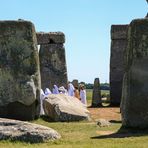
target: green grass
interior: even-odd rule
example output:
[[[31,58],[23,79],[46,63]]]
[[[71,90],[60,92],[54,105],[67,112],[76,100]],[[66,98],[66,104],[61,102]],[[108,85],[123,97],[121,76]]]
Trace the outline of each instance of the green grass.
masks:
[[[139,136],[141,135],[136,135],[132,134],[130,137],[118,138],[119,137],[113,138],[108,136],[100,139],[98,138],[99,134],[99,132],[104,131],[108,131],[117,132],[121,125],[120,123],[115,123],[108,127],[101,128],[98,126],[93,122],[73,122],[69,123],[59,122],[50,123],[46,122],[41,119],[37,120],[33,122],[35,123],[47,126],[55,129],[61,134],[62,138],[53,142],[50,141],[46,143],[34,144],[19,142],[1,141],[0,143],[0,147],[3,148],[7,147],[12,148],[10,147],[21,148],[25,147],[36,148],[44,148],[48,147],[53,148],[100,148],[98,147],[105,148],[147,148],[148,146],[148,137],[146,134]]]
[[[90,106],[92,101],[92,91],[94,90],[90,89],[86,89],[87,99],[88,106]],[[109,94],[109,91],[107,90],[101,90],[101,96],[103,94],[107,94],[105,95]]]
[[[15,141],[17,142],[5,141],[1,141],[0,144],[0,148],[52,148],[148,148],[148,131],[142,131],[134,133],[129,132],[129,130],[119,130],[121,126],[121,123],[114,123],[109,127],[105,127],[101,128],[97,126],[95,122],[68,122],[70,123],[64,122],[47,122],[40,118],[40,119],[33,121],[33,123],[40,124],[45,126],[50,127],[58,131],[61,135],[62,136],[60,140],[53,141],[49,141],[45,143],[33,144],[23,142]],[[111,134],[107,136],[103,137],[99,137],[101,133],[102,132],[113,132],[116,134]],[[87,97],[88,101],[91,101],[92,94],[92,90],[87,90]],[[122,136],[122,138],[118,137]]]
[[[92,89],[88,89],[86,90],[87,98],[87,104],[90,105],[91,105],[92,97]]]

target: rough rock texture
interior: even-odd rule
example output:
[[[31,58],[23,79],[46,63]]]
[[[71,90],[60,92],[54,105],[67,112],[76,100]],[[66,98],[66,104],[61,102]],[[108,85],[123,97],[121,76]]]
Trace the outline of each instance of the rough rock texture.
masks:
[[[46,33],[42,32],[38,32],[37,35],[37,40],[38,44],[61,44],[65,43],[65,35],[61,32],[52,32]]]
[[[60,134],[58,133],[54,130],[50,128],[43,126],[31,123],[19,121],[20,120],[12,120],[8,119],[0,118],[0,140],[7,140],[18,141],[16,140],[27,142],[33,143],[46,142],[49,140],[55,140],[61,138]]]
[[[74,79],[72,82],[73,86],[75,87],[79,87],[79,84],[77,79]]]
[[[16,119],[25,120],[31,120],[38,117],[40,108],[39,109],[40,87],[40,79],[39,60],[37,48],[37,42],[35,30],[34,26],[31,22],[25,21],[0,21],[0,78],[0,117],[12,118]]]
[[[138,19],[132,21],[129,27],[128,36],[128,47],[126,53],[126,71],[123,82],[122,103],[121,102],[122,123],[123,126],[132,127],[144,128],[148,128],[148,19]]]
[[[65,55],[65,49],[63,43],[65,41],[65,37],[63,33],[42,33],[40,36],[40,33],[37,33],[38,40],[39,42],[37,43],[41,45],[40,48],[39,54],[40,60],[40,65],[41,79],[42,89],[48,88],[52,89],[54,84],[55,84],[58,86],[62,86],[67,87],[67,71]],[[51,40],[52,39],[53,41],[51,42],[47,42]],[[47,38],[49,37],[50,39]]]
[[[73,121],[88,120],[89,118],[89,112],[84,104],[81,103],[77,98],[69,96],[63,94],[59,94],[57,95],[51,94],[44,100],[43,105],[45,113],[51,120],[56,121]]]
[[[121,101],[122,87],[122,83],[125,70],[124,53],[127,46],[127,35],[128,25],[112,25],[111,30],[111,48],[110,65],[110,91],[111,105],[114,106],[119,106]]]
[[[58,86],[62,86],[66,87],[67,85],[67,72],[65,56],[65,49],[62,44],[49,44],[47,45],[41,45],[40,50],[40,54],[39,52],[40,58],[40,63],[41,79],[42,89],[46,89],[44,88],[49,87],[51,89],[55,83]]]
[[[95,107],[101,106],[102,101],[101,103],[101,97],[100,84],[99,78],[95,78],[94,83],[93,91],[92,98],[92,105],[90,106]]]
[[[103,127],[107,127],[111,125],[111,123],[105,119],[99,119],[97,123],[98,126]]]

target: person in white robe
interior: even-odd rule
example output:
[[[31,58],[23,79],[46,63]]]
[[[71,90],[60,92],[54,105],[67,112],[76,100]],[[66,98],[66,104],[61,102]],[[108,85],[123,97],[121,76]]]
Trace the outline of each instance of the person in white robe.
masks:
[[[84,85],[80,85],[80,98],[82,103],[86,105],[87,105],[86,94],[86,90],[84,89]]]
[[[74,91],[75,89],[72,83],[69,83],[68,86],[68,95],[70,96],[74,96]]]
[[[67,94],[67,89],[64,88],[64,86],[60,86],[62,87],[59,87],[59,93],[62,94],[63,94],[67,95],[68,93]]]
[[[54,84],[53,90],[53,94],[59,94],[59,89],[56,84],[55,86]]]
[[[48,96],[49,94],[53,94],[52,93],[49,88],[46,88],[45,91],[45,96]]]
[[[44,91],[41,89],[40,92],[40,115],[44,115],[45,113],[44,112],[43,105],[43,101],[45,97]]]

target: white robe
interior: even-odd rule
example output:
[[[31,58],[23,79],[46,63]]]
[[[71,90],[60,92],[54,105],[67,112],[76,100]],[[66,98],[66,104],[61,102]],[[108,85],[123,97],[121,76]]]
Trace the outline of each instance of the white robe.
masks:
[[[86,105],[87,105],[86,94],[86,90],[80,90],[80,94],[81,102]]]
[[[60,94],[64,94],[67,95],[67,89],[64,88],[64,86],[60,86],[62,87],[59,87],[59,92]]]
[[[49,88],[46,88],[45,91],[45,95],[48,96],[49,94],[53,94],[52,93]]]
[[[70,96],[74,96],[74,86],[70,83],[69,82],[68,89],[68,95]]]
[[[59,94],[59,91],[57,85],[54,85],[53,92],[53,94]]]
[[[43,102],[45,95],[42,89],[40,91],[40,115],[44,115],[45,114],[44,111],[43,106]]]

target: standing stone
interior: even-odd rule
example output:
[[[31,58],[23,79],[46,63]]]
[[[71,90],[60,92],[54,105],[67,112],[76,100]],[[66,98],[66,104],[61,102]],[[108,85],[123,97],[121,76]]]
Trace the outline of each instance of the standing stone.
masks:
[[[102,105],[101,102],[101,97],[100,84],[99,78],[96,78],[94,81],[93,93],[92,98],[92,107],[97,107]]]
[[[121,103],[122,123],[123,126],[129,127],[148,128],[148,19],[137,19],[132,21],[129,27],[128,36],[128,47],[126,53],[126,70],[123,82],[122,102]]]
[[[39,55],[40,59],[40,63],[41,81],[42,89],[48,88],[52,89],[54,84],[55,84],[58,86],[62,86],[67,87],[67,71],[65,55],[65,49],[63,44],[65,41],[65,37],[63,33],[59,32],[51,32],[47,33],[37,33],[37,36],[38,44],[42,45],[40,47]]]
[[[110,93],[111,105],[114,106],[118,106],[120,105],[122,90],[122,83],[125,70],[124,55],[125,50],[127,46],[127,35],[128,25],[112,25],[111,28],[111,48],[110,65]]]
[[[25,120],[33,120],[39,116],[40,107],[40,78],[39,61],[37,47],[37,42],[35,30],[34,25],[28,21],[20,21],[0,21],[0,78],[0,117],[12,118],[16,119]]]
[[[72,83],[74,87],[78,87],[79,89],[79,84],[77,79],[74,79],[72,82]]]

